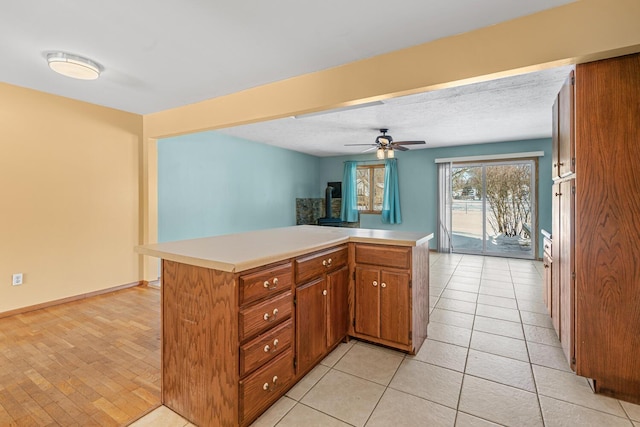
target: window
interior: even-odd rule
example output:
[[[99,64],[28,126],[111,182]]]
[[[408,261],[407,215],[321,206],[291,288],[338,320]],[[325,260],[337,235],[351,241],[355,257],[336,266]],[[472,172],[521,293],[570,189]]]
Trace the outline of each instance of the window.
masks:
[[[382,163],[375,165],[365,165],[357,167],[356,176],[357,208],[360,213],[369,213],[380,214],[382,210],[383,200],[385,167]]]

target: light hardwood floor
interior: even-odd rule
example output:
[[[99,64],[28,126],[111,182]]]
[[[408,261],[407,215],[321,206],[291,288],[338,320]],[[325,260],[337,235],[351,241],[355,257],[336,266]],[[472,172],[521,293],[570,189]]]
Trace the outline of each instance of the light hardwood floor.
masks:
[[[160,402],[160,293],[158,289],[140,286],[96,297],[0,319],[0,425],[31,426],[115,426],[126,425],[158,406]]]

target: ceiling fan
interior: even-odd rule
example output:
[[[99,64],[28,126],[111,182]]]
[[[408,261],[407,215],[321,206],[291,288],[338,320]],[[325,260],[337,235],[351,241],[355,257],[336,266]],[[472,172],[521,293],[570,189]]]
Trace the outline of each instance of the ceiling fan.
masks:
[[[384,128],[380,128],[381,135],[377,136],[374,143],[368,144],[345,144],[345,146],[373,146],[363,152],[367,152],[376,149],[377,159],[391,158],[395,157],[394,150],[406,151],[410,150],[404,145],[417,145],[426,144],[426,141],[394,141],[390,135],[387,135],[388,129]]]

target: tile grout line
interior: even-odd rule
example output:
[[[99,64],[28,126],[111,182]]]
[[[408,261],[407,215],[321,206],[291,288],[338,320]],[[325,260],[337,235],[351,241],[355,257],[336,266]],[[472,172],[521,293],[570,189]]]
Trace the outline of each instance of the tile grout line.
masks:
[[[520,319],[520,323],[523,335],[528,359],[529,369],[535,390],[536,399],[538,403],[538,409],[543,427],[545,426],[545,421],[539,394],[538,391],[537,382],[533,370],[533,365],[531,361],[531,357],[528,343],[526,334],[524,328],[524,324],[522,320],[522,316],[520,310],[520,305],[516,297],[516,305],[518,309],[518,315]],[[514,297],[515,295],[515,287],[512,280],[512,287],[514,287]],[[511,274],[511,268],[510,270],[510,276]]]

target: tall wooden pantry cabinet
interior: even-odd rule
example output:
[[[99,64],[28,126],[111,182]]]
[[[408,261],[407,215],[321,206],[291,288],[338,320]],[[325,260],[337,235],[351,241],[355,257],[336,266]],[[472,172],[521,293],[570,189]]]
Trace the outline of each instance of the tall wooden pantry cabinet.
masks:
[[[559,318],[554,320],[563,349],[572,368],[579,375],[593,379],[596,391],[640,404],[640,53],[611,59],[577,65],[562,89],[554,106],[553,200],[553,268],[559,270],[553,277],[552,287],[558,287],[559,309]]]

